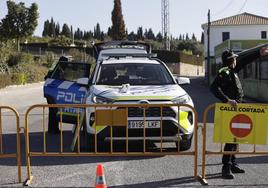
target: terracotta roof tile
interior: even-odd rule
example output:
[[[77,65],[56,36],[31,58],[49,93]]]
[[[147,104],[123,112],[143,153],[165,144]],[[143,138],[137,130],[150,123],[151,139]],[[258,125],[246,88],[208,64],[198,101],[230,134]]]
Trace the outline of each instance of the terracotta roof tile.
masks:
[[[245,12],[245,13],[240,14],[225,18],[210,22],[212,26],[231,25],[268,25],[268,18],[251,14]]]

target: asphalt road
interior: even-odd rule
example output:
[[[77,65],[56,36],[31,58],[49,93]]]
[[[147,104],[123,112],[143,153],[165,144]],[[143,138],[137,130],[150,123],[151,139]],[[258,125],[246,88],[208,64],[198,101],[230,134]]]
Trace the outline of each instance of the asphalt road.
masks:
[[[97,164],[104,165],[106,182],[108,187],[114,187],[118,188],[125,187],[190,187],[202,186],[199,182],[194,179],[193,156],[168,156],[142,157],[31,157],[31,170],[34,178],[30,186],[37,187],[93,187],[95,180],[95,169]],[[268,160],[268,156],[243,156],[239,157],[238,162],[246,169],[246,174],[240,175],[236,175],[234,180],[224,180],[220,177],[221,165],[221,156],[213,155],[206,158],[207,165],[206,168],[207,180],[210,186],[225,187],[232,187],[236,186],[243,187],[267,187],[268,183],[267,178]],[[42,93],[42,83],[30,85],[0,89],[0,105],[12,105],[18,110],[21,115],[21,126],[24,126],[24,114],[26,109],[30,106],[37,103],[45,103]],[[199,124],[202,125],[202,115],[205,108],[209,105],[217,101],[211,94],[206,86],[204,78],[191,78],[191,84],[183,86],[193,99],[198,115]],[[22,186],[22,183],[18,183],[16,160],[11,158],[1,158],[0,163],[0,187],[6,187]],[[11,152],[15,150],[15,135],[14,118],[9,111],[3,110],[2,125],[5,133],[4,137],[4,152]],[[40,130],[40,125],[42,125],[41,117],[33,115],[30,120],[32,135],[34,141],[31,145],[31,150],[40,150],[43,146]],[[22,180],[26,180],[26,175],[24,139],[23,134],[21,134],[22,152]],[[218,150],[220,145],[212,143],[212,124],[208,124],[208,131],[207,136],[208,144],[208,148]],[[198,174],[201,174],[201,146],[202,141],[201,128],[198,132],[199,143]],[[64,150],[69,148],[71,133],[69,130],[64,133]],[[59,143],[58,137],[54,135],[48,135],[48,145],[51,146],[55,143]],[[250,150],[252,146],[242,145],[241,149]],[[213,114],[209,114],[209,122],[213,122]],[[52,151],[60,149],[54,146],[55,147],[49,147]],[[259,148],[268,152],[267,146]],[[65,129],[72,129],[69,125]],[[142,147],[136,144],[134,147]],[[5,150],[5,145],[9,148]]]

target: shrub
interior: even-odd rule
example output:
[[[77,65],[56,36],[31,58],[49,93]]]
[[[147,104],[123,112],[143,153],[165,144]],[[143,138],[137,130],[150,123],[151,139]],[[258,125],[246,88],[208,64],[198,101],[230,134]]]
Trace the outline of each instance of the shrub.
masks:
[[[11,54],[8,60],[7,61],[8,66],[13,67],[11,66],[15,66],[22,63],[32,63],[34,62],[33,57],[31,54],[27,53],[18,52],[18,53]]]
[[[43,81],[45,76],[46,75],[48,70],[47,69],[46,67],[40,66],[34,66],[30,68],[26,73],[27,77],[27,81],[28,83],[32,83],[36,82]]]
[[[45,56],[43,56],[39,59],[35,60],[40,62],[39,63],[39,64],[48,68],[50,68],[55,61],[54,58],[55,60],[55,54],[52,52],[46,52]]]
[[[10,75],[6,74],[0,74],[0,88],[3,88],[11,84],[12,83]]]
[[[72,57],[74,61],[81,61],[85,60],[85,53],[81,52],[77,49],[71,49],[70,48],[69,53]]]
[[[28,63],[23,63],[14,67],[13,68],[13,74],[15,75],[14,82],[17,84],[31,83],[41,81],[43,81],[48,69],[44,66],[40,65],[37,63],[30,64]]]
[[[11,75],[11,78],[12,84],[19,85],[28,83],[27,82],[27,78],[26,74],[22,73],[15,73]]]
[[[2,64],[6,64],[7,61],[10,55],[15,52],[16,47],[15,43],[12,41],[5,41],[7,42],[0,41],[0,63]]]

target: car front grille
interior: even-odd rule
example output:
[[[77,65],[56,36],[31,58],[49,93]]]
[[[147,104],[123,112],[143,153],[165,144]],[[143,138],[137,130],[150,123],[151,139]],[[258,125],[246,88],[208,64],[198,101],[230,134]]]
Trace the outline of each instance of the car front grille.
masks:
[[[144,115],[144,110],[143,108],[135,107],[129,107],[128,110],[128,117],[143,117]],[[161,108],[159,107],[150,107],[145,109],[145,116],[148,117],[160,117],[161,115]],[[169,107],[163,107],[162,110],[163,108],[162,116],[165,117],[171,117],[175,118],[176,117],[176,113]]]
[[[168,120],[164,120],[163,123],[162,132],[162,136],[173,136],[179,134],[183,133],[182,132],[177,126],[174,122]],[[112,132],[113,137],[126,137],[126,127],[122,126],[114,126],[112,127],[113,133]],[[144,129],[142,128],[140,129],[128,129],[127,134],[128,132],[128,137],[143,137],[144,135]],[[145,135],[146,137],[151,136],[155,136],[160,137],[161,135],[161,129],[159,128],[154,128],[152,129],[146,129],[145,131]],[[111,127],[107,126],[106,128],[99,133],[101,137],[105,138],[106,137],[110,137],[110,133]]]

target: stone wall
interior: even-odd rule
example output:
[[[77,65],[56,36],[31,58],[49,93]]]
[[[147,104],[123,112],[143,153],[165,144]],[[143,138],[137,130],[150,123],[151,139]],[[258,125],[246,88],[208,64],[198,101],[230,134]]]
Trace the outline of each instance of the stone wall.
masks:
[[[167,63],[167,65],[172,73],[175,74],[177,74],[183,76],[203,76],[205,75],[205,71],[204,66],[196,65],[189,64],[180,62],[181,63]]]

